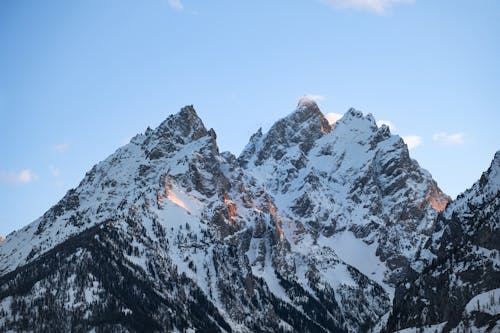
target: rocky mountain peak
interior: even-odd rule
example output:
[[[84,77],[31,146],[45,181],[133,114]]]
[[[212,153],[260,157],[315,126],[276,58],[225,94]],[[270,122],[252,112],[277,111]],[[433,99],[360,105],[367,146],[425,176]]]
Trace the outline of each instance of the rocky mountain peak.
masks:
[[[490,187],[491,191],[499,191],[500,183],[500,150],[496,152],[488,170],[482,174],[479,184],[481,186],[486,186]]]
[[[329,123],[319,108],[315,101],[307,97],[302,97],[298,102],[296,110],[287,117],[290,122],[294,122],[300,125],[310,122],[314,123],[315,128],[319,123],[319,129],[323,132],[330,133],[332,129]]]
[[[241,165],[246,165],[251,161],[256,165],[261,165],[266,159],[280,160],[286,153],[287,149],[294,146],[298,146],[301,152],[305,155],[311,149],[315,140],[332,132],[332,127],[324,116],[315,102],[309,98],[303,97],[298,103],[296,110],[286,117],[276,122],[264,136],[261,130],[254,134],[238,159]]]
[[[364,115],[362,111],[357,110],[353,108],[350,108],[337,123],[336,130],[340,127],[345,127],[352,132],[352,131],[365,134],[366,135],[371,135],[379,130],[376,123],[374,117],[370,114]],[[381,126],[380,130],[385,132],[385,129]]]
[[[495,153],[494,158],[489,169],[489,176],[490,178],[494,178],[497,181],[493,182],[498,185],[500,185],[500,150]]]
[[[184,107],[176,114],[169,116],[157,129],[160,135],[167,136],[173,136],[171,135],[179,136],[183,138],[188,138],[192,140],[196,140],[208,134],[208,132],[192,105],[189,105]]]
[[[467,215],[469,211],[481,206],[488,205],[494,205],[492,204],[500,205],[500,151],[497,151],[495,154],[488,170],[483,173],[478,181],[469,189],[460,195],[452,202],[450,204],[445,211],[445,214],[449,219],[453,214],[458,215]],[[497,216],[499,215],[497,211]]]

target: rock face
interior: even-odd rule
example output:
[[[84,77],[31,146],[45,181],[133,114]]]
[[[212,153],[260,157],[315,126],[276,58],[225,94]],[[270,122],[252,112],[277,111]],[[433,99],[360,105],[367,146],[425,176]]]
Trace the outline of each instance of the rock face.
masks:
[[[440,319],[456,325],[462,318],[450,317],[451,310],[443,310],[446,298],[421,300],[436,305],[430,317],[412,317],[420,303],[409,309],[410,292],[451,251],[464,265],[476,257],[457,257],[468,242],[479,247],[474,253],[483,253],[498,261],[498,238],[488,231],[498,230],[498,176],[487,176],[475,190],[454,202],[442,213],[449,201],[428,173],[409,157],[406,145],[385,126],[378,128],[373,117],[351,109],[335,124],[329,124],[313,100],[302,99],[294,113],[276,122],[266,134],[260,130],[254,134],[240,156],[219,152],[214,130],[207,130],[191,105],[167,118],[156,130],[149,129],[90,170],[77,188],[70,190],[61,201],[30,225],[9,235],[0,245],[0,331],[77,332],[165,332],[366,332],[395,329],[437,323]],[[491,279],[497,281],[498,268],[495,264],[477,274],[467,273],[468,280],[481,279],[462,296],[468,301],[491,286]],[[486,201],[497,204],[486,209]]]
[[[450,204],[440,217],[435,233],[426,246],[425,250],[435,252],[435,257],[430,265],[414,280],[398,288],[394,302],[394,308],[388,322],[387,331],[391,332],[402,328],[441,324],[443,332],[500,332],[500,154],[500,150],[496,154],[490,167],[472,187]]]

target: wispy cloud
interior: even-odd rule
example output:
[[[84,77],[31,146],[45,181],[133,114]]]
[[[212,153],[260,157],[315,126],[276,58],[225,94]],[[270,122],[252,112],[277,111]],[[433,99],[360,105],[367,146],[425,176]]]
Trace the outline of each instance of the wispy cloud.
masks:
[[[49,168],[50,174],[54,177],[59,177],[60,175],[60,170],[56,167],[52,165],[50,165]]]
[[[305,95],[306,98],[316,101],[321,101],[326,99],[326,96],[317,94],[309,94]]]
[[[70,146],[69,143],[60,143],[52,146],[52,149],[59,153],[64,153],[68,150]]]
[[[388,126],[390,128],[391,132],[393,132],[395,131],[395,127],[391,121],[387,120],[378,120],[376,123],[378,127],[382,127],[380,126],[384,125]]]
[[[376,14],[381,15],[385,14],[393,6],[399,4],[407,4],[415,2],[417,0],[322,0],[323,2],[336,8],[344,9],[348,8],[353,9],[364,10],[369,11]]]
[[[465,141],[465,137],[464,133],[461,133],[449,134],[445,132],[438,132],[440,133],[435,133],[432,138],[436,142],[442,145],[459,145],[464,143]]]
[[[179,11],[184,9],[184,7],[181,1],[182,0],[168,0],[168,3],[171,8]]]
[[[18,171],[11,171],[9,172],[0,170],[0,183],[7,184],[26,184],[31,182],[37,179],[37,176],[29,169],[24,169],[17,172]]]
[[[402,136],[403,141],[405,142],[408,147],[408,149],[413,149],[417,147],[422,144],[423,141],[421,137],[416,135],[410,135],[406,136]]]
[[[332,113],[327,113],[326,115],[325,113],[325,118],[328,120],[331,125],[335,124],[336,122],[337,121],[343,117],[343,115],[342,114]]]

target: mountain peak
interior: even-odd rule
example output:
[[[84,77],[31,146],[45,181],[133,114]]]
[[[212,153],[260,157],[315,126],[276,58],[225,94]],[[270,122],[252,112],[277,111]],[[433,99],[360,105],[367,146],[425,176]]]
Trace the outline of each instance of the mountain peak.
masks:
[[[178,116],[183,118],[186,119],[194,120],[195,119],[200,119],[198,115],[195,110],[193,105],[187,105],[183,107],[182,107],[178,113]]]
[[[307,96],[302,96],[298,101],[297,108],[300,108],[312,106],[314,105],[317,106],[316,102],[311,98]]]
[[[303,97],[298,100],[297,109],[284,119],[288,118],[293,121],[299,123],[303,123],[311,119],[318,120],[322,123],[326,124],[323,129],[330,133],[331,127],[327,121],[325,122],[326,119],[323,114],[314,100],[306,96]]]
[[[196,140],[200,138],[209,134],[206,128],[194,109],[193,105],[188,105],[180,109],[179,113],[169,116],[158,128],[159,134],[163,136],[167,135],[168,136],[173,134],[172,131],[177,131],[178,135],[184,138],[189,138],[192,140]]]
[[[247,165],[250,160],[254,160],[255,164],[260,164],[267,159],[279,160],[287,153],[287,149],[294,146],[298,146],[301,152],[306,153],[311,149],[317,139],[331,132],[332,127],[315,102],[311,98],[304,97],[299,100],[296,110],[284,118],[281,119],[274,124],[267,133],[263,135],[261,130],[254,134],[238,159],[241,165]]]
[[[500,150],[495,153],[495,154],[490,167],[488,171],[489,175],[489,177],[493,178],[497,178],[495,182],[497,185],[500,184]]]
[[[364,115],[362,111],[356,109],[351,107],[343,116],[341,119],[342,122],[346,123],[358,120],[362,120],[365,122],[369,123],[369,126],[376,130],[377,129],[376,122],[372,114],[370,113]]]
[[[500,168],[500,150],[495,153],[494,158],[492,164],[493,165],[495,166],[493,167]]]

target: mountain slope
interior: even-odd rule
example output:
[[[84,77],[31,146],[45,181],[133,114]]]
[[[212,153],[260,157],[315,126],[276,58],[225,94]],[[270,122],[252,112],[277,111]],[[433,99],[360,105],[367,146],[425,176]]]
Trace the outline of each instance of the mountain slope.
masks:
[[[429,251],[436,252],[437,256],[418,278],[400,287],[396,293],[393,311],[388,322],[387,331],[391,332],[398,329],[443,323],[441,328],[443,332],[486,332],[500,332],[500,159],[500,150],[495,156],[490,167],[472,187],[450,204],[440,217],[438,228],[432,239],[426,246]]]

